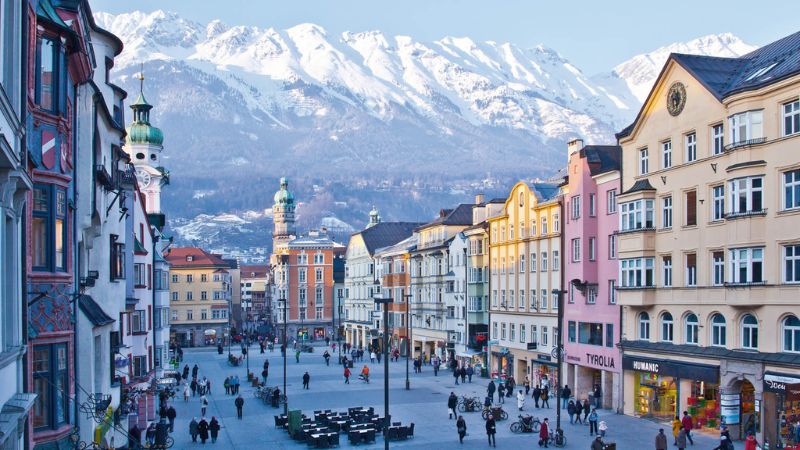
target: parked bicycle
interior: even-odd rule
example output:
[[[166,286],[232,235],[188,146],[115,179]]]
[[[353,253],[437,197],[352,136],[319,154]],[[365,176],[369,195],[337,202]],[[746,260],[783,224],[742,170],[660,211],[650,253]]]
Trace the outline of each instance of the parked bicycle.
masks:
[[[563,430],[551,430],[549,434],[548,441],[548,445],[552,445],[559,448],[565,447],[567,441],[566,437],[563,433]]]
[[[473,412],[477,411],[481,408],[482,404],[478,397],[472,397],[462,396],[459,400],[457,408],[459,412]]]
[[[541,423],[539,418],[529,415],[518,415],[519,421],[515,422],[510,425],[510,429],[512,433],[538,433],[540,429]]]
[[[501,406],[492,407],[484,408],[482,414],[483,420],[487,420],[490,413],[496,421],[499,421],[508,419],[508,415],[506,411],[505,412]]]

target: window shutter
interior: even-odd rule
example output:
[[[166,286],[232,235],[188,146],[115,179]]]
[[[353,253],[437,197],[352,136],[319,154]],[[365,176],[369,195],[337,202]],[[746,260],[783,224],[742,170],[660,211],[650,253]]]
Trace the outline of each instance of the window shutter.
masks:
[[[148,330],[152,329],[152,307],[153,306],[149,305],[147,307],[147,322]]]
[[[697,224],[697,206],[696,191],[693,190],[686,193],[686,225],[692,226]]]

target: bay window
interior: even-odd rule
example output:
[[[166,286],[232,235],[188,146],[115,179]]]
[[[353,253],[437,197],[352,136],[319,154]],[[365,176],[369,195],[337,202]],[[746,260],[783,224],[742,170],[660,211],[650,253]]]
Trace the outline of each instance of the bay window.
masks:
[[[33,195],[31,230],[32,261],[33,271],[66,271],[67,241],[66,190],[55,186],[38,184],[34,186]]]
[[[626,231],[642,229],[652,229],[654,226],[654,200],[642,199],[620,204],[621,215],[620,216],[620,227],[621,231]]]
[[[730,271],[729,276],[730,282],[735,284],[754,283],[760,283],[764,282],[763,273],[763,257],[764,249],[759,247],[747,248],[733,249],[729,251],[730,261]]]
[[[743,214],[763,211],[763,177],[758,177],[748,177],[736,179],[729,182],[730,199],[730,214]]]
[[[749,111],[733,115],[729,119],[731,138],[731,142],[733,146],[746,144],[749,141],[763,137],[763,111],[758,110],[756,111]]]
[[[653,278],[653,274],[654,258],[636,258],[632,259],[624,259],[620,260],[620,275],[621,287],[626,288],[630,288],[653,287],[654,283]]]
[[[58,73],[57,66],[58,62],[57,53],[58,45],[54,39],[44,37],[39,41],[37,52],[38,63],[36,67],[35,79],[36,87],[35,94],[36,102],[42,109],[50,111],[55,111],[57,107],[57,91]]]
[[[60,344],[42,345],[34,346],[32,358],[33,391],[37,396],[33,408],[33,425],[36,430],[56,429],[70,421],[69,406],[69,383],[67,345],[61,342]]]

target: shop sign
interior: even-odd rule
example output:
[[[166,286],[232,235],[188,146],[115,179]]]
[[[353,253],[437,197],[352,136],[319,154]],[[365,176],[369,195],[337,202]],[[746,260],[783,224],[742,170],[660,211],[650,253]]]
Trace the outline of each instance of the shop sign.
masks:
[[[623,369],[627,370],[631,370],[664,376],[670,376],[689,380],[702,381],[716,383],[719,381],[719,368],[714,366],[666,360],[666,359],[659,360],[637,357],[623,356]]]
[[[720,415],[725,424],[731,425],[740,423],[740,394],[720,394]]]
[[[537,357],[537,359],[541,361],[545,361],[549,362],[552,361],[552,357],[548,355],[542,354],[538,354]]]
[[[586,357],[587,363],[597,366],[607,368],[615,368],[614,358],[609,356],[586,353]],[[656,374],[657,372],[657,366],[656,368]]]
[[[763,386],[764,390],[771,392],[783,394],[786,393],[786,386],[788,385],[800,383],[800,378],[770,373],[765,373],[763,381]]]

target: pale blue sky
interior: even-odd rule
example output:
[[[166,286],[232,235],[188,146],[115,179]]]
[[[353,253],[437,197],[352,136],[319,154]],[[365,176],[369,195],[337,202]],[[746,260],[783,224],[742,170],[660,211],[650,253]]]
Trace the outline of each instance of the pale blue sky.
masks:
[[[303,22],[312,22],[322,26],[330,32],[380,30],[390,35],[405,34],[420,40],[434,40],[446,36],[468,36],[478,40],[510,41],[524,47],[530,47],[541,43],[555,49],[589,74],[607,70],[632,56],[678,41],[685,41],[702,35],[731,32],[753,45],[762,45],[800,30],[800,1],[796,0],[712,0],[676,0],[668,1],[634,0],[465,0],[179,0],[90,0],[93,10],[117,13],[138,9],[147,12],[159,9],[174,11],[187,18],[204,24],[216,18],[230,25],[251,25],[284,29]]]

